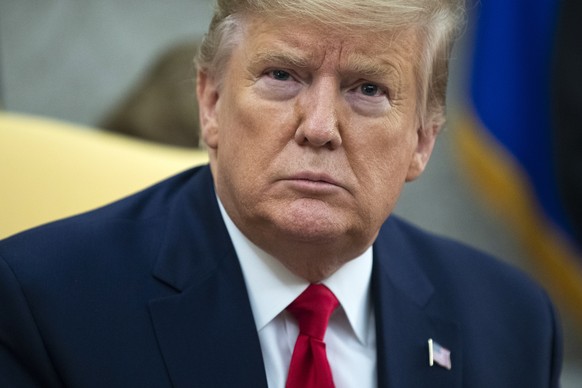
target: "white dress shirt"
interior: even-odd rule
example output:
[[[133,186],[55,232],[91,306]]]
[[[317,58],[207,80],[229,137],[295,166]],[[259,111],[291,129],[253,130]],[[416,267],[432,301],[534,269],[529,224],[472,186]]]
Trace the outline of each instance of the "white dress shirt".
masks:
[[[299,331],[297,323],[285,308],[307,288],[309,283],[305,280],[293,274],[276,259],[248,240],[234,224],[219,201],[220,209],[241,265],[259,338],[263,356],[269,388],[284,388],[293,350]],[[324,340],[326,344],[327,354],[336,388],[350,387],[364,388],[377,386],[376,361],[376,339],[374,313],[371,300],[370,283],[372,268],[372,249],[371,247],[360,256],[348,262],[331,276],[321,282],[332,291],[339,301],[340,305],[331,316]]]

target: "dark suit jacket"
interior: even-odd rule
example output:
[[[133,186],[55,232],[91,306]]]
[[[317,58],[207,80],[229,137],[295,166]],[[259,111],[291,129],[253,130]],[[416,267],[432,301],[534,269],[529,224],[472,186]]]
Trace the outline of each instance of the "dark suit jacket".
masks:
[[[0,242],[0,387],[266,387],[262,355],[243,278],[230,238],[220,216],[208,167],[202,167],[176,176],[142,192],[101,209],[20,234]],[[372,290],[377,322],[379,387],[415,387],[528,388],[556,386],[561,363],[560,336],[553,309],[545,293],[520,273],[470,248],[423,232],[392,216],[384,225],[375,244]],[[427,339],[431,338],[451,351],[452,371],[438,366],[429,367]]]

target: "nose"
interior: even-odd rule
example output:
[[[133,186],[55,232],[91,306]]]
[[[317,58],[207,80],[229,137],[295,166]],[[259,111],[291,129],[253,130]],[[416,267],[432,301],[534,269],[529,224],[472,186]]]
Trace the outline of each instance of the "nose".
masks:
[[[332,80],[324,80],[313,84],[306,90],[304,95],[298,101],[298,109],[300,113],[300,120],[295,135],[295,141],[301,145],[309,145],[313,147],[324,147],[332,150],[337,148],[342,144],[342,140],[339,128],[338,113],[337,89]]]

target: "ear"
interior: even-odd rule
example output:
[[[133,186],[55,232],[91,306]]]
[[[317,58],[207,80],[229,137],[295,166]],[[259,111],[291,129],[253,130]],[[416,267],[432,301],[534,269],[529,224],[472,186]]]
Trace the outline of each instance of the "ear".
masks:
[[[417,144],[409,168],[406,178],[406,182],[412,181],[419,177],[426,168],[434,147],[439,130],[440,132],[441,125],[434,121],[432,121],[429,128],[425,128],[421,127],[417,129]]]
[[[199,107],[199,116],[201,132],[202,137],[207,146],[211,149],[216,149],[218,145],[218,132],[219,126],[217,120],[217,106],[219,98],[218,88],[215,80],[206,71],[198,69],[197,74],[197,86],[196,88]]]

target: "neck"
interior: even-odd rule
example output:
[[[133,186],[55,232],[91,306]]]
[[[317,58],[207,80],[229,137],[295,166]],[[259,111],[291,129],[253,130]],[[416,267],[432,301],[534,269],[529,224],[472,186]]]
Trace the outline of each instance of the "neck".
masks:
[[[282,241],[274,239],[265,239],[265,241],[256,241],[252,239],[253,243],[260,247],[281,262],[289,271],[311,283],[318,283],[329,277],[338,270],[346,263],[359,256],[369,247],[371,243],[364,246],[358,249],[354,248],[355,244],[327,244],[299,243],[286,240]]]

